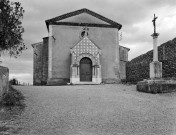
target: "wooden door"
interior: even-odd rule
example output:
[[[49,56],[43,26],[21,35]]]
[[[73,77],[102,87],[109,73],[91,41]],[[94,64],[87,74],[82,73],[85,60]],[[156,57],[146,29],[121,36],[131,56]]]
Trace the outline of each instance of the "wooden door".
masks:
[[[90,59],[86,57],[82,59],[81,58],[80,65],[80,81],[92,81],[92,63],[91,59]]]

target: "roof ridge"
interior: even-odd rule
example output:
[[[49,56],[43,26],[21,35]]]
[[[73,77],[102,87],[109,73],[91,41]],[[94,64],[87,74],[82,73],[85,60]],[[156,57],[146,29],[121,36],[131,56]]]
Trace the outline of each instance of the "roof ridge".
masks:
[[[97,18],[110,24],[111,25],[116,27],[120,30],[122,26],[122,25],[116,22],[101,15],[90,10],[86,8],[83,8],[81,9],[67,13],[64,14],[53,18],[49,19],[45,21],[48,29],[49,25],[49,24],[53,22],[62,20],[70,17],[84,13],[90,14],[91,15]]]

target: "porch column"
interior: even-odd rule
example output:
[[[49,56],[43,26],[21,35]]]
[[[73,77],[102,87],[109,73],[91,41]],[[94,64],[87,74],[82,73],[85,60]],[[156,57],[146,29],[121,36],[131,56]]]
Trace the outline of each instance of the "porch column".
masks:
[[[93,65],[92,68],[92,82],[95,83],[96,83],[96,72],[95,65]]]
[[[77,77],[80,78],[80,66],[78,64],[77,69]]]
[[[71,72],[70,83],[74,83],[72,84],[79,83],[80,82],[79,73],[79,66],[75,64],[74,64],[72,65],[71,66]]]
[[[92,82],[95,83],[100,84],[102,82],[101,71],[100,58],[101,51],[100,54],[97,55],[97,62],[96,62],[94,66],[93,64],[93,71]]]
[[[101,69],[100,58],[100,54],[98,54],[97,58],[98,56],[98,60],[97,73],[97,81],[98,83],[102,83],[102,78]],[[100,53],[101,53],[101,52],[100,51]]]
[[[70,74],[70,83],[75,84],[75,83],[79,83],[80,82],[79,73],[79,66],[76,62],[76,56],[72,51],[71,49],[71,55],[72,53],[71,58],[71,65],[70,69],[71,67]]]
[[[101,71],[101,65],[100,65],[96,67],[97,77],[97,83],[101,83],[102,82]]]

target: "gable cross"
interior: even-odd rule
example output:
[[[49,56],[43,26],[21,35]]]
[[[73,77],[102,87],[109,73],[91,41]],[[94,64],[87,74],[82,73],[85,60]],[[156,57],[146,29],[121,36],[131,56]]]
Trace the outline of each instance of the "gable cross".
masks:
[[[89,29],[86,25],[86,27],[82,29],[85,31],[85,35],[88,36],[88,33]]]

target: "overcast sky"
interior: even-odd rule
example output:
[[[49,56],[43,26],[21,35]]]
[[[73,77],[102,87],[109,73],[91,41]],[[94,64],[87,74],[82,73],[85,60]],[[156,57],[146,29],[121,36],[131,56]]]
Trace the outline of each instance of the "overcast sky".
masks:
[[[33,50],[31,44],[42,41],[42,38],[48,36],[47,27],[46,29],[45,20],[73,11],[84,8],[86,8],[106,17],[115,21],[122,24],[122,29],[119,31],[122,32],[122,40],[120,41],[120,45],[130,48],[129,56],[129,60],[130,60],[152,49],[152,37],[150,36],[153,32],[153,23],[152,25],[153,14],[155,13],[158,18],[156,22],[157,32],[160,33],[158,40],[158,45],[163,43],[176,37],[176,0],[10,0],[13,1],[17,1],[21,3],[25,10],[23,22],[23,25],[25,29],[25,33],[23,34],[23,38],[28,50],[24,51],[22,55],[16,59],[3,56],[2,61],[3,61],[2,65],[9,67],[10,71],[10,78],[17,78],[19,81],[33,83]]]

